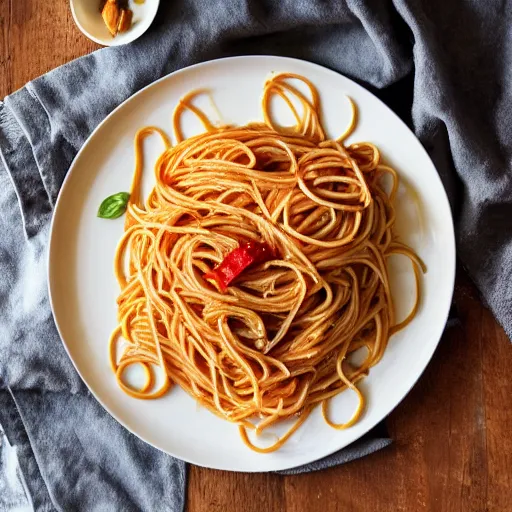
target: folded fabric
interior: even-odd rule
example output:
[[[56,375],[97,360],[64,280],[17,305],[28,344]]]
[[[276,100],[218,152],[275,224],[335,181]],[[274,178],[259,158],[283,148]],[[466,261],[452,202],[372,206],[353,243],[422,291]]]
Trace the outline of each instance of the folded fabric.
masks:
[[[36,510],[182,510],[184,502],[185,466],[124,431],[88,393],[66,355],[53,324],[46,288],[46,247],[52,210],[60,187],[73,157],[99,122],[131,94],[173,70],[202,60],[229,55],[263,53],[295,56],[325,65],[370,86],[410,123],[432,157],[448,192],[456,215],[459,256],[508,335],[512,335],[512,244],[509,231],[512,206],[511,150],[512,114],[509,108],[512,42],[509,33],[512,5],[496,1],[395,0],[391,2],[306,0],[273,2],[260,0],[164,1],[148,34],[129,46],[107,48],[63,66],[34,81],[0,103],[0,305],[0,397],[11,405],[0,411],[0,421],[11,448],[16,450],[26,488]],[[330,458],[330,464],[340,463],[382,447],[388,442],[378,435],[355,448]],[[16,498],[16,479],[4,479]],[[2,457],[12,458],[2,442]],[[317,469],[318,464],[302,469]]]

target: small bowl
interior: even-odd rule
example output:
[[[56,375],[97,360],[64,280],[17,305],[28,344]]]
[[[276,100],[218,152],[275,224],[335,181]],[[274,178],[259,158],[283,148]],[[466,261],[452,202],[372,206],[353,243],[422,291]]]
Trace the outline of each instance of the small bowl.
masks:
[[[118,34],[115,38],[111,35],[106,26],[101,15],[100,8],[100,0],[70,0],[70,4],[73,17],[76,24],[84,35],[93,41],[104,46],[112,46],[130,43],[145,33],[154,20],[159,6],[160,0],[147,0],[142,4],[137,4],[131,0],[129,2],[129,7],[133,12],[133,19],[132,26],[128,31]]]

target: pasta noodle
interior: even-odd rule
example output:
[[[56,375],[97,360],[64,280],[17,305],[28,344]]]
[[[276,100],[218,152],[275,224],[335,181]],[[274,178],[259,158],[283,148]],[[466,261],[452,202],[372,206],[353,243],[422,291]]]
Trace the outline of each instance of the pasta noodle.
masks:
[[[178,143],[172,148],[164,132],[152,126],[140,130],[135,139],[136,164],[124,232],[115,256],[115,271],[121,290],[118,300],[118,324],[110,339],[110,361],[121,389],[132,396],[147,399],[160,397],[175,383],[215,414],[238,425],[244,443],[261,453],[277,450],[305,420],[315,406],[321,404],[324,420],[336,430],[354,425],[364,409],[364,397],[356,385],[382,357],[391,335],[411,321],[418,309],[420,275],[425,269],[419,257],[393,234],[395,215],[393,204],[398,185],[397,172],[382,163],[378,148],[368,142],[343,144],[356,125],[356,106],[350,101],[352,116],[345,131],[336,141],[326,137],[320,118],[320,98],[315,88],[305,77],[282,73],[265,82],[263,94],[263,123],[215,127],[193,103],[197,91],[182,98],[174,113],[174,130]],[[396,323],[386,261],[393,253],[409,257],[416,276],[416,301],[406,320]],[[262,244],[271,249],[271,256],[244,269],[226,288],[210,275],[231,253],[247,243]],[[145,202],[141,200],[142,142],[146,136],[157,133],[166,147],[155,165],[156,185]],[[348,388],[358,396],[358,406],[348,423],[336,424],[328,418],[328,400]],[[260,448],[248,439],[247,428],[259,433],[280,420],[295,417],[297,421],[290,431],[270,447]],[[181,115],[188,110],[197,115],[205,126],[205,133],[185,139],[181,130]],[[296,121],[293,127],[279,127],[272,115],[271,102],[284,101]],[[139,390],[125,383],[125,370],[134,364],[142,365],[147,380]],[[361,365],[351,362],[350,355],[364,347],[367,353]],[[155,367],[161,368],[165,381],[156,390]],[[384,176],[393,182],[389,193],[385,192]]]

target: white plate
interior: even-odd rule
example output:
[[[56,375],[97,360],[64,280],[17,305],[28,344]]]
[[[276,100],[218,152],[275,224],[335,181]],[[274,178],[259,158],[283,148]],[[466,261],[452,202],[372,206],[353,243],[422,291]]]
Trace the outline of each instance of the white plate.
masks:
[[[450,307],[455,276],[455,250],[453,226],[449,205],[439,177],[425,150],[404,123],[378,99],[354,82],[334,72],[307,62],[285,58],[258,56],[223,59],[196,65],[163,78],[132,97],[113,112],[93,133],[75,159],[62,188],[54,214],[49,255],[49,287],[55,320],[66,349],[87,386],[110,414],[144,441],[183,460],[213,468],[244,471],[269,471],[290,468],[321,458],[346,446],[364,434],[387,415],[406,395],[426,367],[440,339]],[[155,124],[171,133],[171,113],[179,98],[193,89],[209,87],[212,99],[205,98],[202,106],[213,118],[222,116],[221,121],[244,124],[261,118],[260,101],[263,83],[272,71],[303,74],[319,88],[323,107],[324,123],[330,135],[339,134],[346,125],[350,109],[344,95],[352,96],[359,108],[359,123],[350,141],[373,141],[380,149],[385,159],[399,171],[402,181],[397,204],[397,231],[422,257],[429,269],[423,281],[423,301],[418,315],[408,327],[393,337],[383,358],[361,385],[367,399],[367,408],[361,420],[349,430],[337,431],[325,425],[318,408],[282,449],[270,455],[251,452],[240,440],[236,426],[222,420],[200,407],[178,387],[158,401],[141,401],[128,397],[118,388],[108,363],[107,340],[116,322],[116,299],[119,290],[113,273],[113,254],[123,230],[123,219],[109,221],[96,218],[97,207],[108,194],[129,190],[134,162],[133,137],[138,128]],[[399,314],[403,314],[411,303],[414,287],[410,266],[397,258],[391,262],[390,271]],[[356,400],[350,393],[342,393],[331,407],[335,421],[347,418]],[[154,160],[162,148],[156,138],[146,142],[146,190],[151,185]],[[191,115],[186,121],[186,134],[190,135],[200,128]]]

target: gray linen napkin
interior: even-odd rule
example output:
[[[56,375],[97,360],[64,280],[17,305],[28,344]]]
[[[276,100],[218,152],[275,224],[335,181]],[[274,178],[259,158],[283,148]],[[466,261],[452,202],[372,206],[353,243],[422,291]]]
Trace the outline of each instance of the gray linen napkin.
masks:
[[[240,54],[282,54],[311,60],[341,72],[378,91],[411,125],[431,155],[443,179],[456,214],[460,258],[508,335],[512,335],[512,246],[510,233],[512,207],[511,152],[512,115],[510,98],[512,39],[510,32],[512,5],[499,1],[398,0],[379,2],[368,0],[282,0],[278,2],[259,0],[177,0],[162,3],[157,19],[148,33],[131,45],[101,50],[57,69],[32,82],[0,104],[0,422],[5,433],[0,435],[0,489],[11,489],[10,497],[0,492],[0,509],[18,501],[21,485],[35,510],[182,510],[184,501],[185,465],[149,447],[121,428],[90,396],[68,360],[55,330],[46,293],[45,250],[52,210],[60,186],[72,160],[92,130],[118,104],[145,85],[178,68],[209,58]],[[377,432],[344,451],[298,471],[322,468],[362,456],[390,442]],[[13,450],[17,451],[20,467],[12,470]]]

